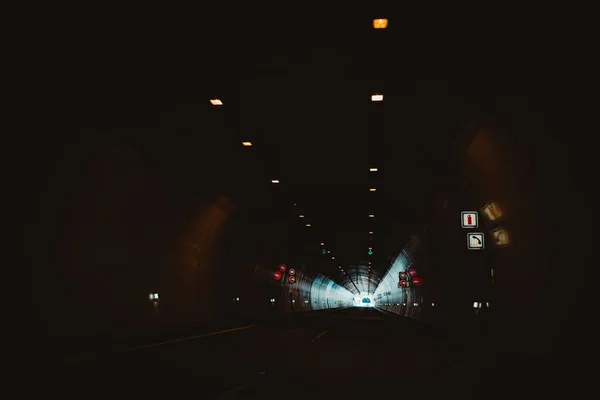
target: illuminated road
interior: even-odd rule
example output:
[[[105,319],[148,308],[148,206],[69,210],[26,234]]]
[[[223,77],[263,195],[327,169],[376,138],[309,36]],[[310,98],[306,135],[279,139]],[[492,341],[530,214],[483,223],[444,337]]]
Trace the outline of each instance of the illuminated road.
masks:
[[[130,350],[99,361],[73,365],[67,376],[77,376],[76,382],[86,388],[94,387],[112,393],[126,389],[139,394],[161,389],[179,391],[196,390],[201,398],[239,398],[258,396],[257,398],[304,398],[329,394],[355,398],[398,392],[407,395],[427,395],[433,398],[452,389],[464,388],[464,356],[441,332],[419,322],[368,308],[344,309],[320,311],[285,317],[286,319],[211,335],[204,335],[188,339]]]

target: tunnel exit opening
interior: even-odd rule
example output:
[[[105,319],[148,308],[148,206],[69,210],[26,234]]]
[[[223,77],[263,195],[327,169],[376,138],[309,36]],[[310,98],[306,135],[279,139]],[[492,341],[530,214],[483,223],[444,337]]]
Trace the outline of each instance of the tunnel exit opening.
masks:
[[[354,303],[355,307],[375,307],[375,299],[373,295],[369,293],[360,293],[360,294],[354,297]]]

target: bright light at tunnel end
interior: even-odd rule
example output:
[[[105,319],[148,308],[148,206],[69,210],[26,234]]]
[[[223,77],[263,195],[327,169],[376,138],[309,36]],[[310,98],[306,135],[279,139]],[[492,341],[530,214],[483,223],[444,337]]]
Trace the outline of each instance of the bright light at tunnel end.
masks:
[[[364,292],[357,295],[354,298],[354,303],[355,307],[375,307],[375,299],[373,295],[369,293]]]

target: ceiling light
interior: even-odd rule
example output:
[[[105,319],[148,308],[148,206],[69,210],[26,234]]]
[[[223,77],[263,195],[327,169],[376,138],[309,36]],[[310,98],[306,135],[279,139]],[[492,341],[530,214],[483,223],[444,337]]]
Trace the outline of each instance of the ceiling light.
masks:
[[[304,218],[304,215],[299,215],[299,218]]]
[[[245,147],[251,147],[252,145],[252,143],[248,141],[244,141],[243,143],[242,141],[242,145]]]
[[[219,99],[212,99],[211,98],[210,103],[215,106],[219,106],[223,105],[222,101]]]
[[[374,218],[374,214],[370,214],[369,216],[370,218]]]
[[[370,168],[369,171],[372,172],[377,172],[378,170],[378,168],[374,167],[376,168]]]
[[[376,190],[376,188],[370,188],[369,191],[371,192],[375,192]]]
[[[373,19],[373,27],[376,29],[383,29],[387,28],[388,20],[384,18],[381,18],[377,19]]]
[[[311,227],[311,224],[307,223],[306,226],[307,227]]]
[[[371,96],[371,100],[374,102],[378,102],[383,101],[383,95],[381,94],[375,94]]]
[[[334,255],[333,257],[332,255],[332,260],[335,259]]]
[[[324,242],[321,242],[320,245],[323,246],[324,244]]]
[[[272,180],[271,182],[274,184],[278,184],[281,182],[278,180]]]
[[[371,235],[375,232],[372,231],[370,231],[369,234]]]

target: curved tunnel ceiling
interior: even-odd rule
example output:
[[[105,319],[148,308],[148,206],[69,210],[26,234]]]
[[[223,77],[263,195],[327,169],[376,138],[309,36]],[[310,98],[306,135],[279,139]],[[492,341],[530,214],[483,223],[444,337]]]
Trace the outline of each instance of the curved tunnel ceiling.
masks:
[[[485,67],[503,61],[493,45],[485,43],[494,53],[487,64],[479,52],[471,64],[458,50],[444,74],[414,72],[420,69],[397,55],[398,41],[408,38],[401,31],[374,32],[366,15],[342,17],[338,11],[289,21],[227,20],[245,34],[205,41],[202,52],[193,52],[204,33],[222,32],[224,21],[188,24],[177,22],[168,33],[150,28],[145,46],[131,46],[140,42],[115,26],[111,36],[90,25],[90,41],[77,52],[79,69],[70,72],[82,81],[83,97],[74,97],[68,118],[79,118],[82,130],[75,135],[41,132],[29,148],[30,188],[42,188],[30,196],[32,213],[29,218],[28,242],[37,268],[36,292],[47,321],[57,326],[112,324],[135,319],[142,330],[152,314],[146,306],[148,293],[156,291],[185,323],[221,314],[213,298],[229,297],[232,290],[256,301],[257,310],[272,292],[287,295],[281,288],[265,284],[260,290],[247,284],[257,264],[269,269],[281,262],[306,267],[306,276],[314,282],[322,275],[341,285],[337,294],[368,292],[382,295],[394,288],[399,266],[389,267],[416,228],[428,225],[435,192],[455,207],[494,194],[520,206],[531,189],[512,179],[531,164],[511,155],[502,161],[502,151],[472,152],[479,157],[466,179],[440,185],[458,166],[483,117],[496,106],[496,96],[515,96],[521,83],[541,98],[554,89],[539,72],[528,76],[521,68],[534,69],[540,64],[520,58],[519,71],[502,68],[502,79]],[[545,152],[538,145],[548,139],[526,138],[534,122],[509,137],[500,123],[488,134],[517,148],[530,159],[553,170],[569,157],[547,163],[536,151],[552,158],[561,151]],[[409,59],[432,65],[439,65],[440,43]],[[441,257],[433,262],[440,277],[447,272],[444,256],[455,249],[438,237]],[[512,128],[521,123],[510,120],[529,104],[506,107],[504,124]],[[371,103],[372,92],[383,92],[384,102]],[[318,296],[335,286],[324,279]],[[544,199],[557,202],[554,186]],[[309,25],[313,28],[298,40],[297,32]],[[215,108],[208,101],[220,97],[224,105]],[[286,46],[276,45],[274,37],[289,41]],[[451,271],[464,267],[459,256]],[[499,176],[511,183],[503,187],[495,179]],[[221,228],[230,222],[229,230],[220,238]],[[553,185],[550,178],[533,183]],[[494,168],[486,169],[497,156]]]
[[[382,276],[375,268],[371,268],[367,265],[349,265],[340,270],[340,274],[336,279],[341,285],[355,294],[366,293],[373,294],[381,282]]]

